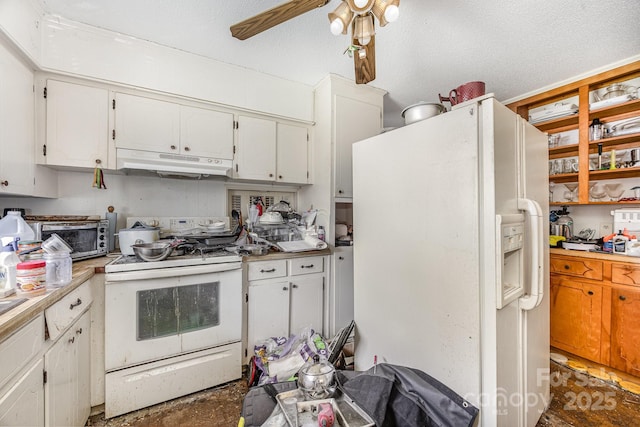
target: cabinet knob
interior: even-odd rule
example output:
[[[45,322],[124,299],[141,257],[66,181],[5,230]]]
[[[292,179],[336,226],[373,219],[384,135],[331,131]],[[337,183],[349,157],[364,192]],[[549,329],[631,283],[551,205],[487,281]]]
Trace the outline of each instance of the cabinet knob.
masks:
[[[592,291],[588,291],[588,295],[592,295],[595,293]]]
[[[294,289],[298,288],[298,285],[294,284],[292,286],[293,290]]]
[[[571,269],[570,268],[570,266],[568,265],[564,265],[564,269],[567,270]]]
[[[102,163],[101,159],[95,159],[95,163],[98,165]]]
[[[68,339],[68,341],[70,344],[74,343],[75,339],[75,337],[72,337]]]
[[[289,288],[285,286],[281,289],[284,291],[287,291],[288,289]]]
[[[625,301],[626,300],[626,296],[622,295],[620,295],[619,298],[621,301]]]
[[[190,150],[190,149],[188,146],[184,148],[184,151],[189,152]]]
[[[344,192],[342,190],[338,190],[338,193],[341,194]]]
[[[281,175],[278,176],[279,179],[283,179],[283,176]]]
[[[4,180],[0,182],[0,185],[5,187],[9,185],[8,181],[6,180]]]
[[[78,328],[80,329],[76,330],[76,333],[77,335],[82,334],[83,330],[82,328]]]
[[[337,258],[340,260],[344,260],[344,257],[340,256]]]
[[[269,175],[269,177],[273,177],[274,176],[271,172]]]
[[[176,150],[177,147],[175,145],[171,145],[170,148],[172,150]]]

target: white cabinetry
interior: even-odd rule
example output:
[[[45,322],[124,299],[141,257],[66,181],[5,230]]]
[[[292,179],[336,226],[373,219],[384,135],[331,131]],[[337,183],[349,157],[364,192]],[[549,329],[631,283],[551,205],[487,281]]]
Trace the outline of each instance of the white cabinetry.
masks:
[[[354,318],[354,295],[353,278],[354,274],[353,267],[353,247],[349,246],[336,247],[332,257],[334,262],[334,286],[330,287],[329,298],[330,315],[329,328],[329,335],[332,336],[340,329],[347,326]]]
[[[296,258],[266,261],[251,261],[246,265],[247,291],[247,358],[252,357],[255,344],[270,337],[287,337],[301,332],[304,328],[309,327],[318,333],[323,333],[324,311],[324,285],[326,277],[327,256],[309,256]]]
[[[86,311],[56,342],[45,355],[45,368],[47,375],[45,386],[45,426],[84,426],[90,412],[90,314]]]
[[[102,88],[50,79],[46,83],[46,128],[45,132],[46,138],[42,147],[42,158],[47,166],[61,166],[91,168],[98,166],[106,169],[115,167],[109,164],[109,91]]]
[[[219,111],[195,107],[157,99],[115,92],[115,134],[116,148],[123,148],[137,150],[232,160],[233,156],[233,114]]]
[[[33,84],[34,72],[6,47],[0,39],[0,68],[1,72],[0,85],[0,195],[8,194],[17,195],[32,195],[34,191],[35,162],[34,153],[34,95]]]
[[[234,178],[276,182],[306,184],[308,180],[308,127],[281,123],[267,119],[239,115],[238,120],[238,126],[236,144],[236,156],[234,168]]]

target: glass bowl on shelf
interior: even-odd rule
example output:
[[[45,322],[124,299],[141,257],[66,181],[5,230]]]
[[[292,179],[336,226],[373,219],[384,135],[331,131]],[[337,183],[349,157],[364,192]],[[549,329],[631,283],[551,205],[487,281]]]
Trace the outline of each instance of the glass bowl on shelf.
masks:
[[[606,193],[609,197],[611,201],[618,201],[624,192],[624,189],[622,188],[622,184],[617,183],[619,184],[605,184],[604,187]]]
[[[578,187],[578,183],[566,183],[562,184],[570,191],[564,193],[563,195],[566,200],[567,201],[571,202],[575,201],[576,197],[576,191]]]

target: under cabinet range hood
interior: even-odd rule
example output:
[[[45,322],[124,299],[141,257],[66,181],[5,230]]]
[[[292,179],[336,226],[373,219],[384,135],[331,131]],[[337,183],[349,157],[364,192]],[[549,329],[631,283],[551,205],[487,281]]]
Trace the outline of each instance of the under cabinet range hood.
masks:
[[[213,175],[220,176],[231,176],[232,160],[226,159],[220,159],[186,155],[163,153],[125,149],[117,149],[116,154],[116,166],[118,170],[144,170],[157,172],[160,176],[167,177],[179,177],[200,178]]]

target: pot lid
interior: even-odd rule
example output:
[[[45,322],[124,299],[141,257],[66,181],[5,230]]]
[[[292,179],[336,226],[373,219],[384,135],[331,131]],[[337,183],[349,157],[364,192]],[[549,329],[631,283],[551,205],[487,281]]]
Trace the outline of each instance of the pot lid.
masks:
[[[424,106],[431,105],[435,106],[440,109],[440,113],[441,112],[447,111],[444,105],[439,103],[433,102],[429,102],[421,101],[419,102],[411,105],[407,107],[402,111],[401,116],[404,117],[406,112],[410,109],[420,106]]]
[[[143,231],[147,230],[151,231],[155,230],[159,230],[159,227],[156,227],[150,226],[140,221],[136,221],[130,228],[126,228],[119,230],[122,231],[128,231],[132,230],[139,231]]]

